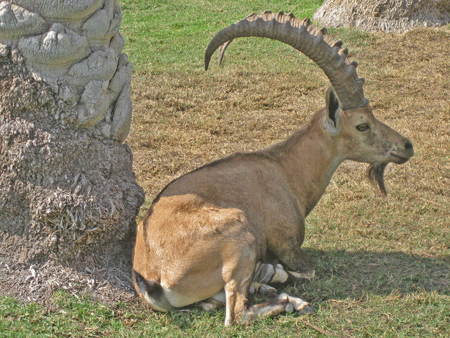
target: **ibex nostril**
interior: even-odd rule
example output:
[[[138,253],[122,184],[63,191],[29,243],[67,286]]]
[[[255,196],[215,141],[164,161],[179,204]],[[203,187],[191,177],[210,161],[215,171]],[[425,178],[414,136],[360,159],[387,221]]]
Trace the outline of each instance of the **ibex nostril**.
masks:
[[[408,142],[405,143],[405,148],[406,150],[410,150],[414,148],[413,147],[412,143],[408,141]]]

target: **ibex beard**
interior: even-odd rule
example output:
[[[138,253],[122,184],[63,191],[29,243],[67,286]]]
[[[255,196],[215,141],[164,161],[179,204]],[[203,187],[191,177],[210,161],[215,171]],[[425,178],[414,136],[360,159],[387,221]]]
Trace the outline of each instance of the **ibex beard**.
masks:
[[[307,124],[285,140],[266,149],[249,153],[238,153],[204,166],[171,182],[157,196],[144,219],[138,226],[133,262],[133,281],[137,293],[155,310],[166,311],[199,303],[209,309],[224,304],[226,309],[225,325],[252,320],[258,316],[273,315],[283,312],[313,312],[308,303],[298,298],[282,294],[263,304],[247,306],[248,290],[261,287],[267,290],[266,283],[286,282],[289,278],[310,278],[315,274],[301,250],[305,231],[304,220],[320,199],[337,167],[346,160],[370,163],[369,175],[385,194],[383,175],[386,165],[391,162],[402,164],[413,156],[413,147],[410,141],[375,118],[363,91],[364,80],[356,75],[356,62],[348,63],[341,41],[333,42],[324,31],[315,29],[308,20],[301,22],[291,14],[265,12],[259,15],[253,15],[219,32],[211,41],[205,54],[206,68],[214,51],[221,46],[220,61],[227,46],[237,37],[254,36],[276,39],[292,46],[307,55],[325,72],[332,85],[326,93],[326,106],[314,114]],[[275,256],[282,265],[266,264],[268,253]]]

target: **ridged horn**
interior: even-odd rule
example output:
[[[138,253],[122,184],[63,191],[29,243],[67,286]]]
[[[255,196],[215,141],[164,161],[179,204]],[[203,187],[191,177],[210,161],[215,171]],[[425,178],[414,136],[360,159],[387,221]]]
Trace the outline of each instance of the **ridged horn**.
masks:
[[[369,101],[364,96],[363,86],[364,78],[359,78],[356,72],[357,62],[350,63],[347,59],[348,49],[341,49],[342,41],[335,42],[330,38],[325,29],[320,30],[312,26],[309,18],[302,21],[295,18],[293,14],[273,13],[266,11],[259,15],[253,14],[238,22],[222,30],[213,37],[208,46],[205,53],[205,67],[207,71],[213,52],[220,47],[219,62],[221,62],[226,48],[236,37],[260,37],[273,39],[290,45],[307,56],[321,68],[329,79],[337,94],[344,110],[368,106]]]

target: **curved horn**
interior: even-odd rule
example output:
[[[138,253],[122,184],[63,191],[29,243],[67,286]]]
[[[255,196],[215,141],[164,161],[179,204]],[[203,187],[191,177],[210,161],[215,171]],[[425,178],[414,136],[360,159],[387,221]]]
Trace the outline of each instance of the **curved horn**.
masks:
[[[312,26],[309,19],[305,19],[303,22],[295,18],[293,14],[273,13],[266,11],[259,15],[253,14],[217,33],[210,42],[205,53],[205,67],[207,71],[212,54],[220,47],[219,63],[221,61],[226,48],[233,39],[240,37],[262,37],[274,39],[288,44],[303,53],[316,63],[326,73],[340,100],[344,110],[367,106],[369,101],[364,96],[363,87],[364,79],[358,77],[356,72],[357,62],[349,63],[347,59],[348,49],[341,49],[342,41],[335,42],[330,39],[324,28],[320,30]]]

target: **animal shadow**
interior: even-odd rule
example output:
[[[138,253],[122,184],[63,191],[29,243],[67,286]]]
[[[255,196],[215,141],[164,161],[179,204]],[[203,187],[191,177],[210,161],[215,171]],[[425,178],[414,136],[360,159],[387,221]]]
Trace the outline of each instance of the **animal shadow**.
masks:
[[[425,257],[398,252],[349,251],[339,250],[325,251],[305,248],[305,252],[309,257],[311,262],[315,269],[316,275],[313,281],[299,281],[286,288],[285,292],[294,292],[313,304],[331,299],[359,298],[365,294],[388,295],[395,291],[401,294],[406,294],[419,291],[436,292],[443,295],[450,295],[450,257]]]

